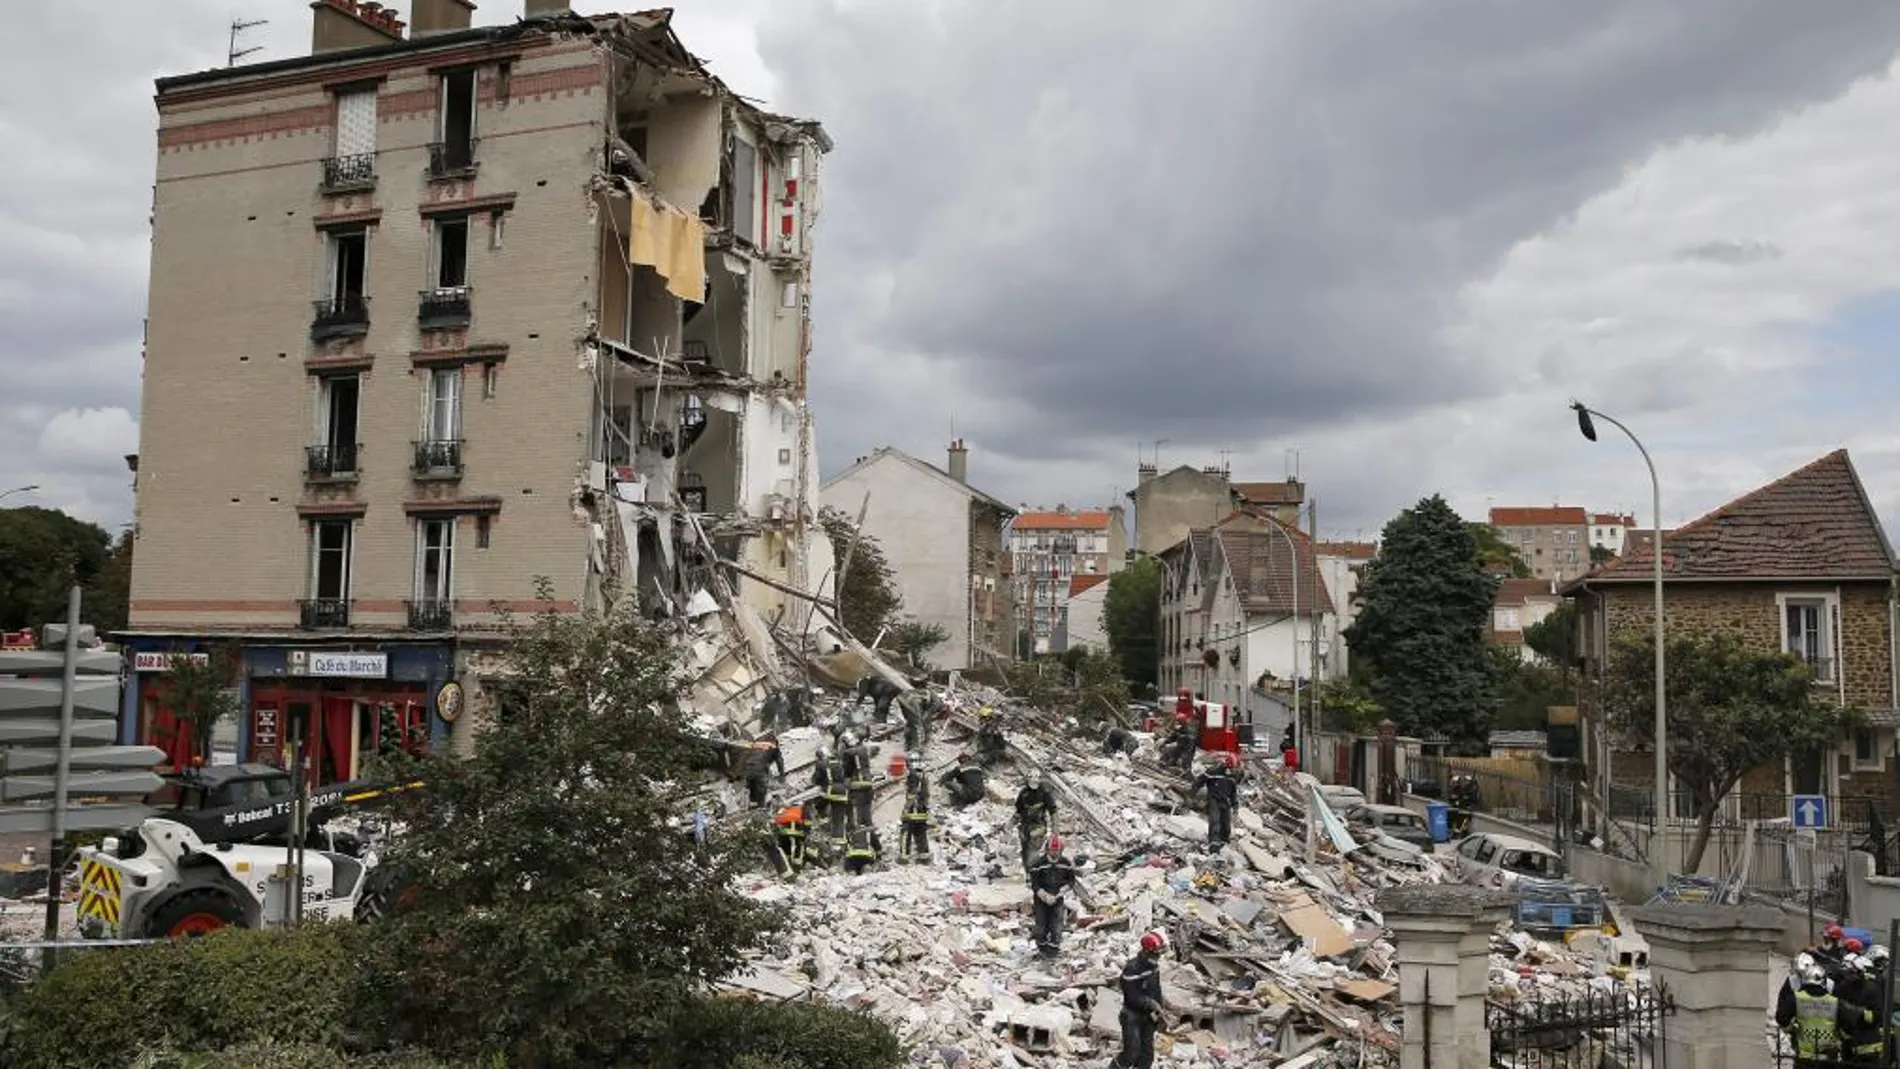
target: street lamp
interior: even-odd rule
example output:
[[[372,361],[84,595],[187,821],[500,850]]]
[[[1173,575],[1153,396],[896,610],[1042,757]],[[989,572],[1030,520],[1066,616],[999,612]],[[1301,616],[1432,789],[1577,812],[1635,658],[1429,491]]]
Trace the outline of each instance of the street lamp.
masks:
[[[14,494],[32,492],[39,489],[39,485],[28,485],[2,491],[0,491],[0,500]]]
[[[1593,442],[1599,440],[1592,418],[1600,419],[1617,428],[1635,445],[1646,465],[1652,484],[1654,526],[1651,546],[1653,569],[1654,625],[1655,781],[1654,785],[1656,824],[1651,847],[1653,865],[1659,886],[1666,884],[1668,876],[1663,833],[1668,812],[1668,787],[1666,749],[1667,718],[1666,713],[1664,597],[1663,564],[1663,531],[1661,525],[1660,486],[1653,460],[1639,439],[1622,422],[1573,400],[1571,407],[1576,412],[1579,430],[1586,439]]]

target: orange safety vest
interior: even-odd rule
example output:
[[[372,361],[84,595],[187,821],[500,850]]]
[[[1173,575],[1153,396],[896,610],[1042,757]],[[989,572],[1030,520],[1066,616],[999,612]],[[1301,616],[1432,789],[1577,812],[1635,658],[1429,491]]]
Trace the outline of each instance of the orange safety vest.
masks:
[[[782,826],[805,823],[803,806],[791,806],[783,809],[776,816],[775,823]]]

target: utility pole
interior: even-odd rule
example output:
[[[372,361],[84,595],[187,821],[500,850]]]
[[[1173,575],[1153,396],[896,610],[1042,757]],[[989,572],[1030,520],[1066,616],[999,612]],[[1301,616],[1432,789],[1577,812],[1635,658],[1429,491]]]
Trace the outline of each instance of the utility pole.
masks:
[[[1314,720],[1315,730],[1319,727],[1321,709],[1320,700],[1321,695],[1320,666],[1321,661],[1320,636],[1325,609],[1319,596],[1321,583],[1316,581],[1311,602],[1314,614],[1311,626],[1312,646],[1310,661],[1310,680],[1311,684],[1309,702]],[[1308,502],[1308,519],[1309,547],[1315,568],[1315,577],[1318,581],[1318,558],[1319,532],[1317,522],[1317,500]]]
[[[234,19],[230,26],[228,49],[227,66],[234,67],[241,58],[262,50],[263,46],[253,46],[242,50],[237,47],[238,37],[244,31],[267,24],[269,20],[265,19],[246,21]]]

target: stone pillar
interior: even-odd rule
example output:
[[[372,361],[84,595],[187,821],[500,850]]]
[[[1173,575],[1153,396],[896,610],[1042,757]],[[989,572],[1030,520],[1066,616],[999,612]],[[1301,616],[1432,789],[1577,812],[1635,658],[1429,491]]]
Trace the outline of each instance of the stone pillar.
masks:
[[[1463,884],[1399,886],[1382,891],[1375,900],[1395,943],[1403,1015],[1401,1069],[1486,1069],[1490,1063],[1490,1045],[1483,1004],[1488,991],[1490,938],[1498,923],[1506,917],[1514,898],[1507,894]]]
[[[1676,1002],[1677,1013],[1666,1021],[1666,1063],[1673,1069],[1715,1069],[1723,1066],[1768,1065],[1770,1058],[1762,1026],[1769,1003],[1769,956],[1783,938],[1784,916],[1773,908],[1672,904],[1642,907],[1633,912],[1633,922],[1648,942],[1652,979],[1665,986]]]

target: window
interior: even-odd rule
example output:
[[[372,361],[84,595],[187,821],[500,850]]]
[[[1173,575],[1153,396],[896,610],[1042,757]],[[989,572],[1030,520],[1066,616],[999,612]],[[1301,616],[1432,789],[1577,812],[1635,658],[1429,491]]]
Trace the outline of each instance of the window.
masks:
[[[454,290],[467,286],[468,240],[468,218],[438,219],[433,225],[430,284],[432,288]]]
[[[438,139],[443,145],[443,163],[447,169],[467,167],[472,161],[472,152],[475,133],[476,72],[473,68],[445,73],[441,78]]]
[[[373,88],[337,93],[333,153],[339,159],[371,155],[376,152],[377,116],[377,91]]]
[[[476,548],[484,550],[490,548],[491,528],[491,517],[485,514],[476,516]]]
[[[734,235],[756,245],[760,239],[758,232],[758,203],[759,185],[757,148],[742,138],[733,138],[730,178],[732,213],[730,222]]]
[[[1782,601],[1783,617],[1783,649],[1807,662],[1815,671],[1817,681],[1830,682],[1834,680],[1831,634],[1831,600],[1826,597],[1784,597]]]
[[[418,524],[414,592],[416,602],[431,603],[448,601],[451,597],[454,518],[423,520]]]
[[[1854,766],[1856,770],[1880,771],[1884,769],[1884,761],[1878,745],[1877,732],[1869,727],[1854,731]]]
[[[365,291],[367,248],[367,232],[362,230],[331,232],[328,238],[327,278],[325,296],[340,305],[361,301]]]
[[[325,475],[354,474],[356,467],[360,381],[357,375],[325,377],[319,381],[319,436]]]
[[[322,520],[312,523],[312,568],[310,592],[312,599],[322,601],[347,601],[350,597],[353,520]]]
[[[1502,609],[1498,611],[1497,629],[1501,631],[1520,631],[1518,610],[1514,608],[1509,609]]]
[[[461,368],[440,368],[431,372],[425,419],[425,438],[432,442],[445,442],[458,440],[461,391]]]

